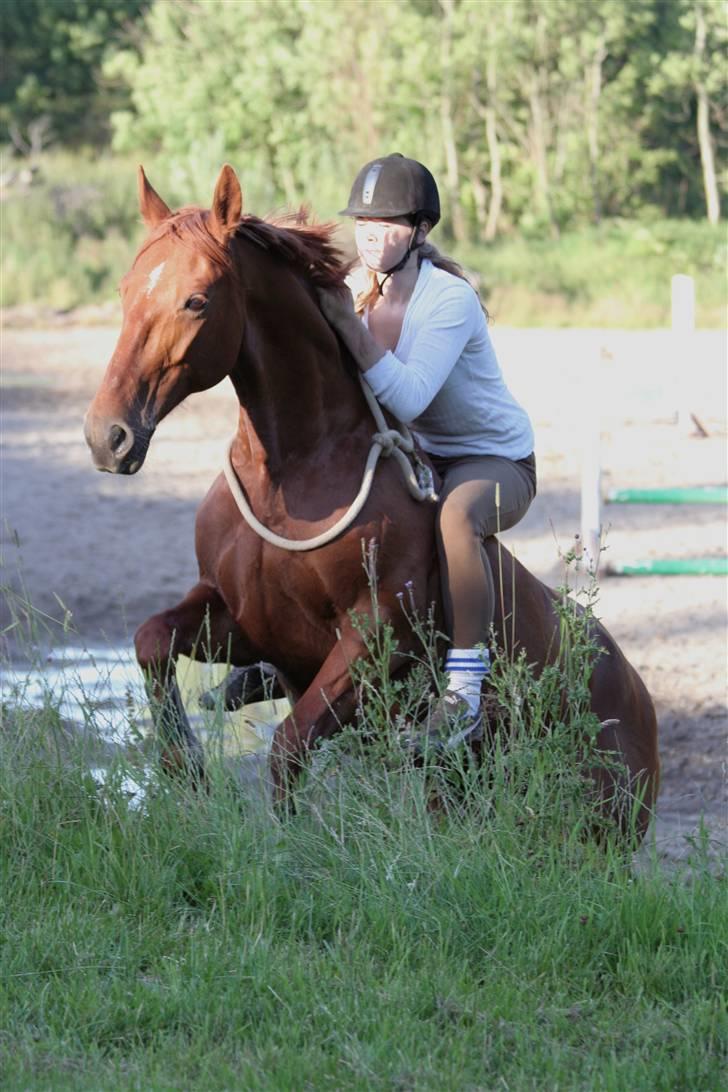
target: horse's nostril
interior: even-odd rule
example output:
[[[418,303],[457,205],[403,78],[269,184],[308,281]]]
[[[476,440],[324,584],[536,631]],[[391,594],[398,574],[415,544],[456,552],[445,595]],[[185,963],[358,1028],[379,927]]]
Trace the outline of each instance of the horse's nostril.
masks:
[[[113,452],[117,452],[127,439],[128,434],[126,429],[116,424],[111,426],[109,433],[109,446]]]

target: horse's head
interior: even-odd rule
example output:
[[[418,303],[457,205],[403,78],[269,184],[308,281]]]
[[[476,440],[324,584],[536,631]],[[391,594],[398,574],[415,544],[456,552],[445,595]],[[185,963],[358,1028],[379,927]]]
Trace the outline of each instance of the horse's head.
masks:
[[[242,200],[239,182],[232,168],[225,165],[219,175],[210,212],[192,208],[173,214],[139,169],[139,195],[142,217],[150,232],[121,284],[123,323],[119,339],[101,385],[86,415],[85,432],[97,469],[133,475],[143,464],[152,434],[160,420],[191,393],[213,387],[231,371],[237,359],[242,333],[242,299],[228,245],[241,219]]]

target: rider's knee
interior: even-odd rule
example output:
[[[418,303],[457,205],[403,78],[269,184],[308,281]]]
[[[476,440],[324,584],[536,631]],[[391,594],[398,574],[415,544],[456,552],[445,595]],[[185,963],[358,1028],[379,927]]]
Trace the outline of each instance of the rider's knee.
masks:
[[[436,531],[439,542],[446,542],[452,539],[459,539],[468,534],[479,536],[480,532],[476,513],[467,501],[455,495],[446,496],[438,510],[436,524]]]

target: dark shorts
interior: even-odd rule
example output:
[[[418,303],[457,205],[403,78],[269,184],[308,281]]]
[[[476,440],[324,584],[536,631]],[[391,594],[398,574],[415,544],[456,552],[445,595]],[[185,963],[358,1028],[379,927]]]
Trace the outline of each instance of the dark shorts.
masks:
[[[430,455],[431,460],[441,479],[440,498],[440,510],[450,501],[467,511],[468,517],[483,538],[516,525],[527,511],[536,493],[537,486],[536,461],[533,453],[523,459],[515,460],[493,455],[449,457]]]

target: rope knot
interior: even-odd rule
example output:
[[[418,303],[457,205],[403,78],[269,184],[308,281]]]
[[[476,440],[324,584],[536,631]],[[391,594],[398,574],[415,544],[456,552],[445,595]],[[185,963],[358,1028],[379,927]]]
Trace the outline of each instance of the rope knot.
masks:
[[[347,511],[330,527],[314,537],[301,540],[288,539],[271,531],[258,521],[251,509],[231,461],[232,441],[224,465],[224,473],[231,493],[241,514],[250,527],[266,541],[279,548],[291,551],[304,551],[316,549],[329,543],[350,527],[366,502],[370,492],[376,465],[380,456],[394,456],[399,465],[411,496],[419,502],[437,500],[431,471],[424,465],[415,452],[414,440],[406,425],[400,425],[401,432],[396,429],[389,429],[381,409],[364,378],[359,376],[362,390],[376,423],[380,430],[373,435],[360,489]],[[414,471],[408,455],[413,456],[417,465],[417,476]]]
[[[391,429],[375,433],[372,437],[372,442],[377,444],[382,448],[382,457],[390,457],[395,448],[400,446],[403,438],[397,430]]]

